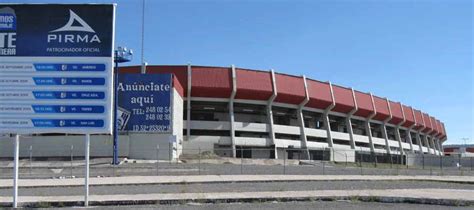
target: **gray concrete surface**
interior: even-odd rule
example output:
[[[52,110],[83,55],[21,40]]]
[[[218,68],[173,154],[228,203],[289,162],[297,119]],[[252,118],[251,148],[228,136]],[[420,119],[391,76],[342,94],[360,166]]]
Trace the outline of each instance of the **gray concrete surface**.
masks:
[[[131,185],[105,186],[94,186],[90,188],[90,195],[127,194],[144,194],[167,193],[194,193],[217,192],[248,192],[271,191],[299,191],[322,190],[337,190],[392,189],[457,189],[474,190],[474,184],[465,184],[440,182],[400,181],[313,181],[305,182],[297,181],[295,182],[268,182],[218,183],[194,183],[175,184]],[[83,185],[74,187],[50,187],[28,188],[20,188],[19,196],[44,196],[83,195],[84,191]],[[11,196],[12,192],[12,188],[4,188],[0,190],[0,196]]]
[[[365,210],[369,209],[388,210],[398,210],[402,209],[419,210],[443,210],[447,209],[458,210],[463,210],[472,209],[472,207],[435,205],[421,204],[395,203],[365,202],[345,200],[339,201],[301,201],[297,202],[293,201],[289,202],[278,202],[274,201],[270,202],[254,203],[222,203],[214,204],[190,203],[178,205],[146,205],[124,206],[116,206],[112,207],[102,206],[95,208],[121,210],[136,209],[156,209],[179,210],[235,210],[248,209],[271,210],[286,210],[290,209],[295,210],[307,210],[311,209],[332,210],[338,210],[342,209],[353,210]],[[59,209],[64,210],[67,208],[60,208]]]
[[[377,176],[365,175],[282,175],[193,175],[189,176],[138,176],[116,177],[91,177],[88,183],[92,186],[107,185],[126,185],[149,184],[168,184],[191,183],[214,183],[237,182],[252,182],[299,181],[380,181],[435,181],[442,182],[465,183],[469,184],[474,183],[474,177],[452,176],[389,176],[379,175]],[[75,186],[83,186],[85,180],[78,177],[74,179],[19,179],[19,187],[23,188],[28,187],[42,187]],[[7,188],[12,187],[12,179],[0,179],[0,188]]]
[[[109,205],[152,204],[167,204],[193,202],[203,203],[210,202],[231,202],[248,201],[252,202],[273,201],[298,201],[321,200],[359,200],[372,201],[395,202],[413,202],[426,204],[447,205],[474,205],[474,190],[445,189],[390,189],[388,190],[327,190],[262,192],[235,192],[225,193],[221,192],[213,193],[168,193],[146,194],[120,195],[92,195],[89,197],[90,205]],[[21,196],[19,199],[21,206],[34,206],[38,204],[67,205],[80,205],[84,196]],[[0,196],[0,206],[6,206],[11,205],[12,199],[11,197]]]

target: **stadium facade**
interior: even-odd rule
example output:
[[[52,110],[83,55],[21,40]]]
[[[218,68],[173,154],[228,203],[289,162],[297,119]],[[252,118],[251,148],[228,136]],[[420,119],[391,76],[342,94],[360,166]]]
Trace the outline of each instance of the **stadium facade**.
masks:
[[[232,66],[223,67],[182,65],[174,66],[152,66],[122,66],[118,73],[143,73],[147,74],[168,73],[173,74],[172,115],[172,132],[168,134],[121,132],[119,139],[120,156],[151,159],[158,157],[162,159],[177,158],[182,155],[190,155],[205,151],[212,151],[221,156],[240,157],[243,148],[246,152],[245,157],[256,158],[289,158],[287,149],[301,149],[298,158],[317,159],[321,157],[321,153],[330,152],[329,159],[336,161],[343,159],[347,161],[356,161],[357,155],[386,155],[401,156],[421,154],[443,155],[442,143],[447,139],[444,123],[426,113],[404,104],[349,88],[300,76],[296,76],[267,71],[243,69]],[[21,146],[20,156],[28,156],[27,147],[33,144],[36,152],[34,156],[68,156],[70,144],[81,148],[80,136],[51,136],[39,135],[27,138]],[[111,136],[93,136],[91,148],[91,156],[111,156]],[[0,156],[9,156],[10,141],[3,141],[0,146]],[[168,148],[170,152],[157,154],[154,150],[157,146],[161,148]],[[170,136],[175,139],[169,142]]]
[[[314,159],[323,147],[337,154],[329,156],[336,159],[339,153],[346,157],[355,157],[354,153],[359,152],[398,155],[418,153],[442,155],[442,143],[447,139],[444,124],[428,114],[401,103],[348,88],[300,76],[282,74],[271,71],[259,71],[230,67],[188,66],[146,66],[146,73],[173,73],[176,78],[175,88],[183,99],[183,153],[190,153],[192,149],[208,150],[228,148],[229,152],[225,156],[239,156],[239,149],[251,150],[249,157],[281,158],[286,148],[306,149],[306,157]],[[140,73],[142,69],[139,65],[121,68],[121,73]]]

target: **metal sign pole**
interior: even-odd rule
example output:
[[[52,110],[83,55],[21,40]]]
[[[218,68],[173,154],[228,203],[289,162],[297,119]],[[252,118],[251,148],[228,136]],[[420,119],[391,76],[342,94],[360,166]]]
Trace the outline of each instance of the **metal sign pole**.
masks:
[[[113,87],[114,95],[114,99],[113,103],[114,107],[113,122],[113,156],[112,165],[118,165],[118,123],[117,119],[118,111],[118,67],[118,61],[116,61],[115,64],[115,72],[113,76],[114,80],[114,89]],[[116,51],[115,53],[116,58],[118,55],[118,51]]]
[[[13,208],[17,208],[18,206],[18,185],[19,167],[19,153],[20,135],[18,134],[16,134],[14,142],[14,173],[13,184],[14,188],[13,193]]]
[[[89,165],[90,147],[90,134],[86,134],[85,143],[85,182],[85,195],[84,206],[88,207],[89,193]]]

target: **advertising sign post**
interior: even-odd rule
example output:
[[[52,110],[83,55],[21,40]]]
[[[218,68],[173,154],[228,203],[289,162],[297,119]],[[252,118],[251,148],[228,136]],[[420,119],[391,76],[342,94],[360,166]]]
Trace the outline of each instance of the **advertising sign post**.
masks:
[[[0,4],[0,133],[15,134],[14,165],[14,190],[13,207],[17,207],[18,197],[18,152],[20,140],[19,135],[26,134],[64,133],[87,135],[86,143],[90,141],[90,134],[112,134],[113,65],[113,55],[115,4]],[[86,148],[86,173],[88,170],[89,148]],[[86,186],[86,199],[88,196],[88,186]],[[84,184],[88,184],[88,173]]]

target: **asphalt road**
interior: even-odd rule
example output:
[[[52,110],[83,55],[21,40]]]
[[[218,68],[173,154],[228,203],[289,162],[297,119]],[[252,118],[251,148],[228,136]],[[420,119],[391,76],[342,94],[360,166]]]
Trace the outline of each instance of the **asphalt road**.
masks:
[[[180,184],[138,185],[108,186],[90,186],[90,195],[126,194],[172,193],[193,193],[216,192],[245,192],[268,191],[296,191],[319,190],[345,190],[368,189],[421,189],[425,188],[454,189],[459,189],[474,190],[474,185],[469,184],[447,183],[441,182],[399,181],[313,181],[309,182],[269,182],[215,183],[195,184],[187,183]],[[84,187],[42,187],[40,188],[20,188],[19,193],[20,196],[50,196],[73,195],[83,195],[84,191]],[[11,196],[12,190],[10,189],[0,189],[0,196]]]

